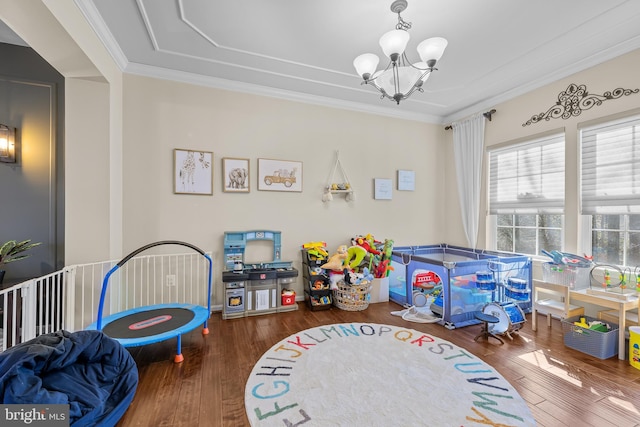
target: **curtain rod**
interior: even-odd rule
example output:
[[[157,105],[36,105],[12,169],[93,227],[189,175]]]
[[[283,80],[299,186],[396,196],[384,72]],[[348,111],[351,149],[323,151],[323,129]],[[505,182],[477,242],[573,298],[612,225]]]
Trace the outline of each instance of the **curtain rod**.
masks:
[[[490,121],[492,120],[492,114],[496,113],[496,111],[497,110],[493,109],[484,113],[483,112],[483,116]],[[452,129],[452,125],[449,125],[445,127],[445,130],[449,130]]]

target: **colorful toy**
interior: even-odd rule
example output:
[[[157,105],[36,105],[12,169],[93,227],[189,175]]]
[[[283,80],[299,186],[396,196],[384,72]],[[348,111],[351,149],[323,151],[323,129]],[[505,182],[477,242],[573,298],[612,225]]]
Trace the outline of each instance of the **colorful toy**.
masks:
[[[381,261],[375,266],[373,267],[374,275],[377,278],[381,278],[385,277],[390,273],[388,272],[394,270],[393,266],[389,265],[390,261],[389,259],[384,259],[386,260]]]
[[[333,254],[325,264],[321,265],[321,268],[331,270],[338,272],[342,272],[345,267],[347,263],[348,254],[348,250],[346,245],[340,245],[335,254]]]
[[[610,329],[608,325],[600,321],[593,321],[589,323],[589,329],[592,330],[600,332],[608,332]]]
[[[311,286],[313,290],[322,290],[327,288],[323,279],[319,279],[315,281],[314,282]]]
[[[394,241],[391,239],[386,239],[384,243],[383,247],[381,251],[381,258],[379,264],[380,267],[376,270],[376,277],[380,278],[389,276],[390,271],[394,269],[390,264],[390,262],[392,255]]]
[[[620,288],[622,289],[626,289],[627,282],[626,269],[623,273],[622,271],[619,277],[620,283]]]
[[[606,288],[611,286],[611,280],[610,273],[608,269],[605,269],[604,272],[604,276],[603,287]]]
[[[328,251],[326,251],[326,242],[319,241],[315,242],[308,242],[303,244],[302,247],[303,249],[307,249],[308,254],[315,256],[317,259],[321,260],[328,256]]]
[[[329,273],[330,287],[331,290],[338,290],[339,288],[337,283],[343,280],[344,280],[344,274],[341,270],[340,272],[331,270]]]
[[[314,267],[310,268],[310,274],[313,275],[319,275],[323,273],[323,269],[320,267]]]
[[[362,262],[367,254],[367,250],[360,246],[356,245],[348,248],[347,251],[347,255],[346,262],[352,270],[357,268]]]
[[[580,320],[575,322],[574,323],[575,326],[578,326],[587,329],[589,328],[589,326],[586,321],[586,318],[584,317],[580,317]]]
[[[367,252],[376,255],[380,255],[381,253],[375,246],[375,242],[372,236],[369,234],[365,237],[360,236],[355,239],[355,245],[363,247]]]

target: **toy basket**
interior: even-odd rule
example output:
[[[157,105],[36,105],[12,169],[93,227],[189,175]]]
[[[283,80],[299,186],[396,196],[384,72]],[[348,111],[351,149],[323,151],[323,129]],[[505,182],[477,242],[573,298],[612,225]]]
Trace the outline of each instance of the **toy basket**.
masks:
[[[590,279],[589,274],[592,266],[587,266],[567,264],[544,263],[542,265],[543,281],[550,283],[563,285],[568,287],[573,290],[587,289],[590,284]]]
[[[618,335],[619,329],[617,324],[609,323],[611,329],[607,332],[601,332],[584,328],[573,324],[583,318],[587,322],[591,322],[597,319],[586,316],[575,316],[561,321],[564,335],[564,343],[566,346],[601,359],[607,359],[618,354]]]
[[[365,284],[357,284],[351,285],[342,280],[340,280],[337,284],[338,289],[333,290],[334,300],[334,305],[343,310],[350,311],[359,311],[364,310],[369,306],[371,285],[370,281]]]

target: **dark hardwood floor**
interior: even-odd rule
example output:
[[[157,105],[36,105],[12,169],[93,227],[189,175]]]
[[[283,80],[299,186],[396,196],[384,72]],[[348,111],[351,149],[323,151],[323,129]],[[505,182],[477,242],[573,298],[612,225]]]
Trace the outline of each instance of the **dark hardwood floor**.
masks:
[[[561,321],[553,319],[551,328],[546,327],[546,317],[540,316],[538,332],[531,331],[531,314],[527,314],[527,320],[512,342],[507,338],[502,346],[484,341],[473,342],[481,326],[476,325],[450,330],[438,324],[423,324],[407,322],[389,313],[401,309],[400,305],[391,302],[371,304],[364,312],[349,312],[334,308],[324,311],[311,311],[301,302],[297,311],[222,321],[221,313],[214,313],[209,324],[210,334],[202,337],[200,328],[183,337],[184,362],[175,365],[172,360],[175,349],[175,340],[130,349],[139,369],[139,385],[134,399],[118,426],[249,426],[244,407],[244,386],[254,364],[265,351],[280,340],[303,329],[334,323],[365,322],[403,326],[440,337],[466,349],[496,368],[519,392],[528,404],[539,426],[548,427],[568,426],[627,427],[640,427],[640,371],[616,357],[601,360],[564,346]]]

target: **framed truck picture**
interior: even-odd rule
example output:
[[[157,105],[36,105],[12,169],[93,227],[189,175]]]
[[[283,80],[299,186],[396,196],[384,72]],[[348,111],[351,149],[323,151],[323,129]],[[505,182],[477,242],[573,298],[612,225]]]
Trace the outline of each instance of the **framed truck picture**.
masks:
[[[265,191],[275,191],[298,192],[302,192],[302,162],[296,161],[265,159],[258,159],[258,190]]]

